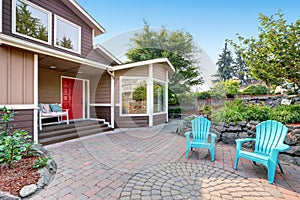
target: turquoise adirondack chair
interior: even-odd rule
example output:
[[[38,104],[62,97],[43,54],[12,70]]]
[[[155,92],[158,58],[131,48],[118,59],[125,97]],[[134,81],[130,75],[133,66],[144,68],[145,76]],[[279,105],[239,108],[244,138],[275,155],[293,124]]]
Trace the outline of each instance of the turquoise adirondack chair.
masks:
[[[194,119],[193,119],[191,123],[192,123],[192,131],[188,132],[185,133],[186,139],[186,158],[188,158],[189,150],[195,148],[205,148],[209,150],[211,155],[211,160],[213,163],[214,159],[214,148],[216,136],[217,135],[213,133],[209,133],[211,121],[206,118],[202,117],[198,117]],[[192,142],[190,139],[190,135],[192,133],[193,138]],[[210,142],[209,140],[210,137]]]
[[[281,173],[283,173],[283,169],[280,162],[278,158],[278,154],[289,149],[289,145],[283,144],[288,131],[288,128],[281,123],[273,120],[269,120],[262,122],[256,126],[256,138],[236,139],[236,157],[234,167],[235,171],[237,169],[239,158],[245,158],[252,161],[256,166],[256,161],[266,166],[268,170],[268,183],[273,184],[274,180],[277,163],[280,169]],[[254,152],[251,152],[242,150],[242,143],[250,141],[255,141],[255,147]]]

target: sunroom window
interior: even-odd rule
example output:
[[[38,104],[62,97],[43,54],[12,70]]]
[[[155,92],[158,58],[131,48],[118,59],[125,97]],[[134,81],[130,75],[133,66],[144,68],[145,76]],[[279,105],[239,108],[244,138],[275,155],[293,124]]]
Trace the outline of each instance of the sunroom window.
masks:
[[[13,0],[13,4],[12,31],[15,34],[21,35],[28,38],[42,42],[46,43],[51,44],[51,12],[48,11],[32,3],[25,0]]]
[[[81,39],[81,27],[69,21],[58,16],[55,16],[55,46],[71,51],[78,53],[80,53]]]
[[[122,109],[121,113],[124,115],[129,114],[146,114],[147,112],[147,83],[145,79],[131,79],[123,78],[121,82],[121,87]]]
[[[153,97],[154,109],[154,113],[163,112],[165,111],[165,85],[161,83],[154,81],[153,90]]]

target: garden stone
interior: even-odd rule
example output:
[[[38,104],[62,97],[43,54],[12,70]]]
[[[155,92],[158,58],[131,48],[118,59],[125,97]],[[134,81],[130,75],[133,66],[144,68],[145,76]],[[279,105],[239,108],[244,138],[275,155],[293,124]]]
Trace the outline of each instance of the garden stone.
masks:
[[[237,134],[235,133],[230,133],[226,132],[222,134],[222,140],[224,144],[235,144],[235,139],[237,139]]]
[[[243,121],[241,122],[237,122],[237,126],[238,125],[242,127],[246,127],[247,123]]]
[[[291,146],[290,148],[286,153],[298,156],[300,156],[300,146]]]
[[[19,193],[21,197],[26,197],[36,192],[37,190],[38,189],[36,184],[32,184],[30,185],[24,186],[20,191],[20,193]]]
[[[245,138],[249,138],[249,136],[247,132],[242,132],[238,134],[240,136],[238,137],[242,139]]]
[[[294,157],[291,156],[286,154],[279,154],[279,158],[282,160],[292,164],[296,164],[296,162],[294,158]]]
[[[4,192],[0,191],[0,199],[3,200],[19,200],[22,198],[17,197],[6,192]]]
[[[43,168],[42,168],[38,170],[40,174],[41,177],[40,178],[38,181],[37,185],[38,189],[41,189],[42,188],[49,183],[52,177],[52,176],[46,167],[45,167]]]
[[[241,127],[239,126],[231,126],[228,128],[226,128],[226,132],[237,132],[242,131]]]
[[[285,140],[286,144],[290,145],[294,145],[298,143],[300,143],[300,135],[297,134],[296,136],[294,133],[295,132],[289,132],[287,135]]]

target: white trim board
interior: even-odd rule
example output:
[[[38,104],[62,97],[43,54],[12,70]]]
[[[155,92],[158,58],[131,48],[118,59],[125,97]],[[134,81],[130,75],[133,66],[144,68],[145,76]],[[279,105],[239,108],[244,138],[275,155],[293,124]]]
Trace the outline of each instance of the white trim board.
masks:
[[[170,68],[173,72],[175,72],[175,68],[174,67],[171,63],[167,58],[156,58],[158,59],[153,59],[149,60],[141,61],[127,64],[115,66],[113,69],[114,71],[130,68],[142,66],[158,63],[167,63]]]
[[[0,43],[19,48],[34,52],[43,54],[48,55],[70,61],[75,62],[93,67],[100,69],[108,69],[112,70],[113,68],[111,66],[94,61],[83,58],[66,53],[62,52],[52,49],[42,46],[26,41],[10,36],[6,35],[5,35],[0,33]]]

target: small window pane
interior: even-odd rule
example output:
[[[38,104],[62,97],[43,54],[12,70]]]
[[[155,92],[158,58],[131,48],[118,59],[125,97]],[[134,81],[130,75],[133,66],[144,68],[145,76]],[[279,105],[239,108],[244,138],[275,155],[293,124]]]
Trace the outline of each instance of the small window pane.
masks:
[[[25,3],[19,0],[17,0],[16,3],[16,32],[27,36],[47,42],[49,42],[48,34],[49,28],[48,22],[49,14],[44,12],[39,9]]]
[[[147,112],[147,106],[146,101],[147,103],[147,84],[145,80],[139,79],[123,79],[122,82],[122,114],[146,114]]]
[[[153,103],[154,101],[154,113],[160,112],[164,112],[165,110],[165,86],[162,84],[155,82],[154,83],[153,92],[154,92],[153,96],[154,100]]]
[[[76,51],[79,51],[79,43],[78,45],[79,39],[79,28],[68,23],[67,22],[60,19],[57,19],[56,24],[56,46],[59,46],[64,48],[69,49]]]

